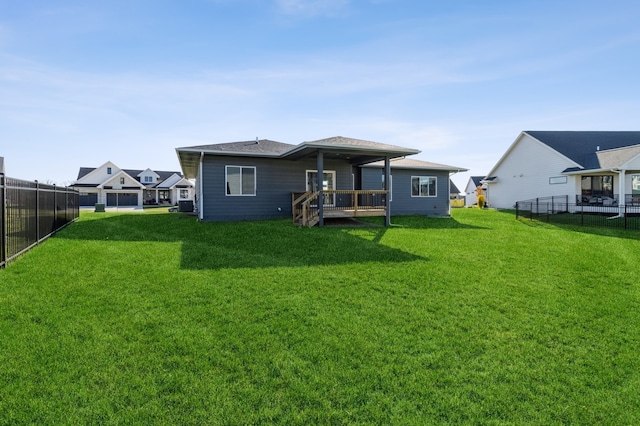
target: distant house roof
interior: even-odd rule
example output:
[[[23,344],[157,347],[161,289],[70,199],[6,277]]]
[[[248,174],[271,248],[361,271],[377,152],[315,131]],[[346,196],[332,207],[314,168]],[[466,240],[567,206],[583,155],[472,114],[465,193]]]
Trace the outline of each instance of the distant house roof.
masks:
[[[453,194],[458,194],[461,192],[452,180],[450,180],[450,193]]]
[[[616,167],[612,164],[628,161],[628,156],[636,150],[622,152],[609,153],[603,155],[602,151],[615,150],[640,145],[640,131],[524,131],[529,135],[582,166],[585,169],[598,169],[608,167]]]
[[[486,177],[484,176],[471,176],[470,178],[476,188],[478,187],[476,186],[481,186],[482,184],[482,180]]]
[[[144,185],[148,187],[153,187],[158,184],[164,181],[175,174],[182,177],[182,173],[177,171],[152,171],[159,176],[158,181],[154,184],[145,184],[141,182]],[[124,172],[130,176],[135,179],[142,173],[147,170],[129,169],[120,169]],[[97,168],[84,167],[80,167],[77,179],[78,180],[95,170]],[[81,187],[85,187],[98,186],[91,184],[75,184],[73,186]]]

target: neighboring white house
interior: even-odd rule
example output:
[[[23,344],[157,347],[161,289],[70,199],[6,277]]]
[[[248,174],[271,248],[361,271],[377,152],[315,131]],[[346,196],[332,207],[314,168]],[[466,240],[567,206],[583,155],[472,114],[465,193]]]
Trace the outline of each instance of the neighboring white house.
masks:
[[[554,196],[566,196],[567,201],[572,204],[612,206],[621,206],[640,202],[640,131],[523,131],[482,181],[487,188],[486,195],[488,204],[496,208],[513,208],[518,201]]]
[[[465,195],[465,207],[469,207],[473,206],[477,204],[477,187],[482,186],[486,191],[486,185],[482,184],[482,180],[485,176],[471,176],[468,181],[464,191]]]
[[[95,168],[80,167],[76,182],[70,186],[80,191],[80,206],[93,206],[97,203],[101,203],[107,206],[130,206],[141,207],[145,205],[175,205],[182,201],[193,201],[194,195],[194,185],[188,180],[184,178],[180,172],[170,171],[155,171],[150,169],[142,170],[121,169],[113,163],[109,161],[99,167]]]

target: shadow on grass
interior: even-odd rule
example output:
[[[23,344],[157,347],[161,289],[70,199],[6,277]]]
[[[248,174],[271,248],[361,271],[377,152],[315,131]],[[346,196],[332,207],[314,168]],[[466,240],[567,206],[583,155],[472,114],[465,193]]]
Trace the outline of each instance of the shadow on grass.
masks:
[[[477,230],[488,229],[492,229],[487,227],[462,223],[451,217],[434,217],[415,215],[408,216],[393,216],[391,222],[391,228],[425,229],[473,229]],[[369,218],[362,218],[361,221],[382,227],[384,227],[384,218],[376,217],[371,217]]]
[[[549,215],[542,215],[536,218],[521,216],[516,219],[516,211],[509,211],[513,216],[514,219],[525,225],[532,227],[546,227],[573,231],[586,234],[619,238],[634,240],[640,240],[640,217],[628,218],[627,229],[624,228],[624,219],[620,218],[612,219],[608,219],[604,216],[590,215],[585,215],[582,218],[580,214],[564,213]]]
[[[303,228],[295,226],[288,220],[274,220],[239,222],[218,222],[200,223],[193,217],[177,213],[171,214],[114,214],[86,213],[76,222],[57,235],[57,238],[99,241],[164,242],[181,242],[181,267],[187,269],[219,269],[311,266],[374,262],[399,262],[426,261],[426,258],[380,244],[387,227],[367,227],[367,239],[349,232],[355,228],[330,227],[318,228]]]

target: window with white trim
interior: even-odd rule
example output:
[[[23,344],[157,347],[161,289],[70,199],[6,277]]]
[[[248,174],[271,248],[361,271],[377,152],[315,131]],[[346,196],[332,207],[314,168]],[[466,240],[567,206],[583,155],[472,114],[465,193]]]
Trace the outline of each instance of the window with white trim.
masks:
[[[411,197],[435,197],[437,194],[436,190],[437,184],[437,177],[429,176],[411,176]]]
[[[225,178],[226,196],[256,196],[256,168],[251,166],[225,166]]]

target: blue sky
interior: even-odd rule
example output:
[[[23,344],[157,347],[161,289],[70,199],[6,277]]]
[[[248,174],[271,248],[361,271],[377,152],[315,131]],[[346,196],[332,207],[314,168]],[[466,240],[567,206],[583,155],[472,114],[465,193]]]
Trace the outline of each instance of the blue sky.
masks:
[[[467,168],[471,171],[452,177],[462,190],[469,176],[486,174],[522,130],[639,130],[640,99],[640,1],[569,1],[291,0],[28,0],[0,0],[0,156],[4,156],[7,176],[66,185],[74,181],[80,167],[97,167],[109,160],[123,168],[179,170],[175,147],[265,138],[293,144],[338,135],[421,149],[420,159]]]

